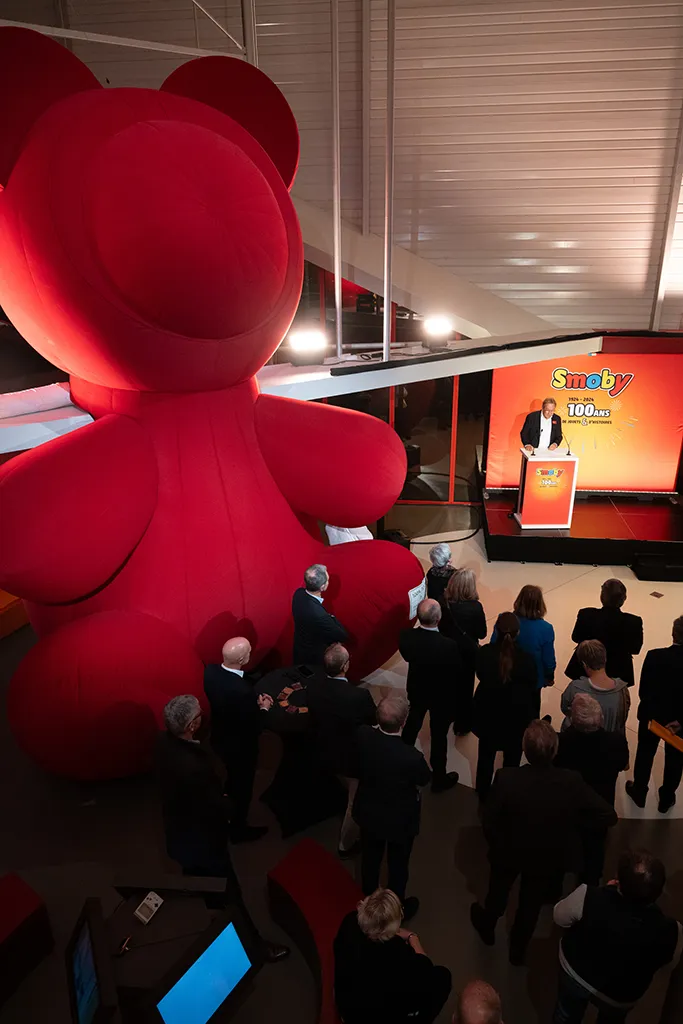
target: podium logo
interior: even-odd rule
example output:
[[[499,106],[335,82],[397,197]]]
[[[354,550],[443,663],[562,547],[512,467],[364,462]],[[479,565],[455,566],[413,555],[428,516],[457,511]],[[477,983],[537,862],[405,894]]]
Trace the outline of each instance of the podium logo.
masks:
[[[536,468],[536,475],[541,478],[539,482],[541,487],[554,487],[558,486],[559,480],[566,470],[559,468],[544,469],[542,468]]]
[[[599,390],[604,390],[612,397],[616,397],[624,391],[634,378],[634,373],[613,373],[608,368],[604,368],[599,372],[587,373],[577,373],[565,368],[556,368],[553,372],[551,383],[552,388],[557,390],[564,389],[572,391]]]

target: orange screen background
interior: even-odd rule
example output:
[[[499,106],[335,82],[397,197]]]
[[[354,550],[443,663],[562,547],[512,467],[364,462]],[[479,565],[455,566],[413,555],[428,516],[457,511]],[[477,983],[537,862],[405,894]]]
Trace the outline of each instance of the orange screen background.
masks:
[[[544,397],[554,397],[562,420],[564,451],[569,438],[572,453],[580,457],[577,486],[579,490],[674,491],[683,433],[683,355],[601,354],[596,356],[580,356],[494,370],[493,378],[486,477],[487,487],[516,487],[519,482],[520,460],[520,431],[527,413],[540,409]],[[587,375],[607,369],[613,374],[633,374],[633,379],[617,397],[611,397],[605,389],[557,389],[551,385],[556,368]],[[610,410],[608,418],[586,417],[568,419],[568,403],[593,403],[597,409]]]

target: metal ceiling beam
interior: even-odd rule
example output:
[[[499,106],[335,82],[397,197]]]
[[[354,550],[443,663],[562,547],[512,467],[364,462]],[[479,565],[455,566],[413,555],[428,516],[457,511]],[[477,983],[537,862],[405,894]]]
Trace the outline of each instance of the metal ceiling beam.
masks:
[[[384,301],[382,358],[386,361],[390,358],[391,337],[392,303],[393,218],[394,182],[394,135],[395,113],[395,44],[396,0],[387,0],[387,49],[386,72],[386,128],[385,151],[385,205],[384,228]]]
[[[362,140],[362,229],[364,235],[370,233],[371,173],[371,10],[371,0],[362,0],[361,42],[362,56],[361,68]]]
[[[17,27],[33,30],[54,38],[75,40],[97,44],[110,45],[189,56],[195,56],[199,57],[208,55],[225,56],[226,52],[222,50],[191,47],[138,39],[108,35],[86,31],[76,30],[64,27],[21,22],[7,19],[0,19],[0,27]]]
[[[258,57],[257,32],[254,0],[241,0],[241,6],[244,48],[247,61],[253,65],[258,67]]]
[[[191,0],[194,6],[206,16],[237,48],[242,53],[244,53],[244,48],[216,18],[197,0]]]
[[[53,0],[53,7],[54,5],[56,19],[59,25],[63,28],[70,28],[70,23],[67,5],[67,0]],[[66,45],[68,49],[72,50],[72,45],[70,40],[67,40]]]
[[[333,252],[334,274],[336,356],[341,357],[343,350],[342,286],[341,191],[341,136],[339,36],[339,0],[331,0],[330,6],[331,24],[331,81],[332,103],[332,152],[333,174]]]
[[[662,310],[668,282],[669,268],[670,264],[683,175],[683,106],[679,119],[678,133],[665,219],[665,228],[658,263],[657,273],[654,296],[649,326],[651,330],[659,330]]]

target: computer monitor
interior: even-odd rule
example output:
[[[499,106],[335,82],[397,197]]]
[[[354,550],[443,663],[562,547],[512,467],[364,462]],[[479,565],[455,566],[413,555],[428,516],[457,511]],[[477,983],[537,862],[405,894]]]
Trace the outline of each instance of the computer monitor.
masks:
[[[66,949],[66,968],[73,1024],[104,1024],[115,1019],[118,1008],[116,988],[106,936],[103,913],[100,901],[90,897],[85,903],[77,921]]]
[[[156,1003],[157,1019],[165,1024],[206,1024],[214,1019],[218,1012],[238,1003],[248,981],[260,967],[259,957],[244,938],[245,932],[239,914],[229,913],[223,915],[189,952],[188,956],[174,973],[171,979],[167,979]]]

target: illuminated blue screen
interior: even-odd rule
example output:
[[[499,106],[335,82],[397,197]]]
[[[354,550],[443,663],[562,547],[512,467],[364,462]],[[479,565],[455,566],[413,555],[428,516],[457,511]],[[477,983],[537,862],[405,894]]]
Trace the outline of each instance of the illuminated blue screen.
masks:
[[[237,934],[233,924],[229,924],[207,948],[156,1006],[165,1024],[205,1024],[217,1010],[250,968],[251,963]]]
[[[78,1024],[91,1024],[100,1005],[99,991],[89,926],[86,922],[82,928],[75,946],[72,959],[73,979],[76,1000]]]

